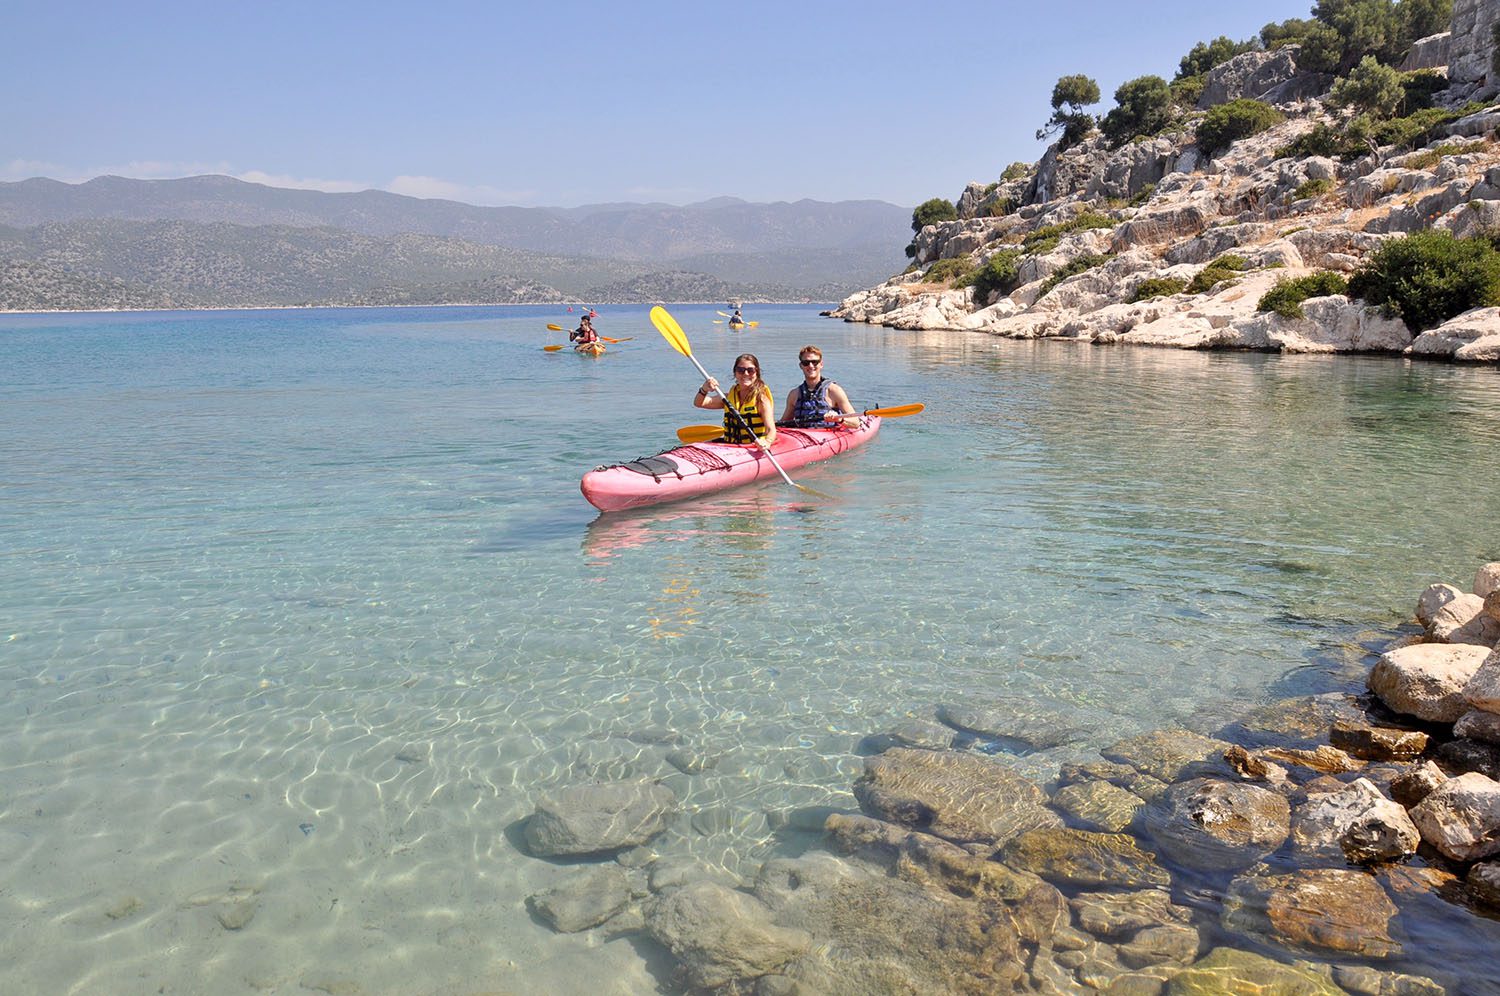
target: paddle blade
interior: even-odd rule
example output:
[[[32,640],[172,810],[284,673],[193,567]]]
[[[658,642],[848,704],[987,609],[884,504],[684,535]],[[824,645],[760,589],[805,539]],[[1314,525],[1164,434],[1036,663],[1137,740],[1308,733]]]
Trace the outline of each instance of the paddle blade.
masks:
[[[605,342],[612,343],[618,343],[630,341],[634,339],[634,336],[621,338],[615,338],[603,336],[600,336],[600,339]]]
[[[692,425],[678,429],[676,434],[678,439],[685,443],[705,442],[721,438],[724,433],[722,426],[708,425]]]
[[[650,312],[650,318],[653,324],[674,349],[683,355],[691,357],[691,347],[686,335],[676,320],[661,305],[653,307]]]
[[[751,321],[746,324],[750,327],[757,327],[761,323],[758,321]]]
[[[884,408],[870,409],[863,412],[864,415],[877,416],[885,418],[892,418],[903,417],[917,414],[925,410],[925,405],[921,403],[903,405]]]
[[[559,351],[565,348],[564,345],[559,344],[555,345],[548,345],[543,347],[544,351],[551,352]]]
[[[716,313],[726,318],[732,317],[729,314],[722,311],[716,311]]]
[[[545,326],[552,331],[563,332],[568,330],[558,325],[549,323]]]

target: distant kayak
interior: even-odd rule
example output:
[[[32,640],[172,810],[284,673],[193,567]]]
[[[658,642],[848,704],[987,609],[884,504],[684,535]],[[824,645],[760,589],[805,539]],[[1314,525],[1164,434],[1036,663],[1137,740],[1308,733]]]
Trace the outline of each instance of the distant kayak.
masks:
[[[594,342],[592,343],[582,343],[575,346],[574,348],[576,352],[582,355],[595,356],[600,356],[606,352],[606,346],[601,342]]]
[[[778,476],[777,470],[759,446],[709,442],[682,446],[626,463],[599,467],[583,475],[580,491],[591,504],[604,511],[617,511],[703,495]],[[858,428],[803,429],[779,428],[771,452],[784,469],[790,470],[837,455],[871,440],[879,430],[881,418],[872,415]]]
[[[745,322],[740,322],[730,321],[728,324],[729,329],[738,331],[743,329],[745,326]]]

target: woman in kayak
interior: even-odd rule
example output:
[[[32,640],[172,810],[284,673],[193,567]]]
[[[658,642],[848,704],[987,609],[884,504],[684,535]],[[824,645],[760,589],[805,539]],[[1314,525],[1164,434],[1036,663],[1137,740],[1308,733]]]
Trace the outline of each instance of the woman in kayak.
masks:
[[[839,385],[823,377],[821,349],[808,344],[799,351],[799,362],[805,381],[792,390],[787,397],[785,410],[778,424],[804,428],[823,428],[843,424],[838,414],[854,415],[855,411],[845,392]]]
[[[776,431],[772,418],[774,411],[774,397],[770,389],[761,379],[761,366],[754,354],[741,354],[734,362],[735,383],[725,395],[721,395],[718,380],[710,376],[699,389],[694,400],[695,407],[706,409],[724,409],[724,442],[744,444],[754,442],[767,449],[775,441]]]

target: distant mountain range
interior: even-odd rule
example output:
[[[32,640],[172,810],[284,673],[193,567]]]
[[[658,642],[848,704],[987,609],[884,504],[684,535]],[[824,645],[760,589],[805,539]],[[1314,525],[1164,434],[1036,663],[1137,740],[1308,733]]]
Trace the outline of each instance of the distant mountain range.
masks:
[[[40,178],[0,184],[0,310],[110,307],[220,307],[311,304],[500,303],[576,300],[594,303],[663,300],[835,300],[905,268],[901,248],[909,238],[910,209],[878,201],[752,203],[725,197],[683,207],[660,204],[610,204],[570,208],[483,207],[379,192],[329,193],[271,187],[218,175],[143,181],[105,176],[78,185]]]

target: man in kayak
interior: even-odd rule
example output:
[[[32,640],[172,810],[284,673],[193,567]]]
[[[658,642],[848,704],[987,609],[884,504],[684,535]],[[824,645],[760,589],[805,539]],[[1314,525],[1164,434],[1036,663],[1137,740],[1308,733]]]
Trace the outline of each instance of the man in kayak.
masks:
[[[737,306],[729,320],[729,326],[733,328],[743,328],[745,323],[740,310]]]
[[[772,419],[774,408],[774,397],[770,389],[761,379],[759,360],[752,354],[741,354],[734,362],[735,383],[726,394],[721,394],[717,378],[709,377],[699,389],[694,399],[695,408],[724,410],[724,442],[746,444],[753,442],[768,449],[775,440],[776,426]]]
[[[574,332],[570,333],[570,340],[574,341],[579,346],[590,345],[598,341],[599,337],[592,324],[592,312],[587,312],[582,315],[579,326]]]
[[[837,384],[823,377],[822,352],[817,346],[807,345],[799,351],[799,362],[805,381],[792,390],[787,397],[785,409],[777,424],[802,428],[823,428],[845,424],[839,415],[856,415],[845,391]],[[854,425],[858,425],[857,415]]]

